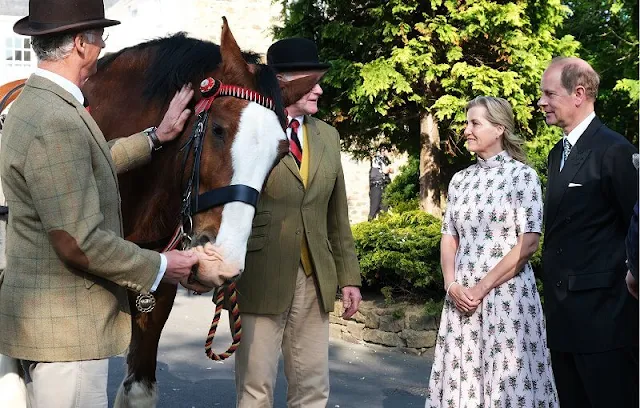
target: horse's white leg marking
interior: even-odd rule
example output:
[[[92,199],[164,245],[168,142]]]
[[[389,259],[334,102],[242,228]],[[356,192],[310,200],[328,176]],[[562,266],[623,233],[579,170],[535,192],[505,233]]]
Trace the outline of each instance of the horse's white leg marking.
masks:
[[[233,166],[233,173],[231,184],[242,184],[250,186],[260,191],[271,167],[277,157],[279,144],[282,140],[286,140],[286,135],[281,126],[275,113],[251,101],[243,111],[240,120],[237,133],[233,143],[231,151]],[[221,247],[226,261],[231,265],[238,265],[238,271],[243,271],[246,252],[246,246],[251,230],[251,225],[255,211],[254,207],[245,203],[233,202],[224,206],[220,228],[216,240],[216,245]]]
[[[127,379],[120,385],[114,404],[114,408],[156,408],[158,398],[157,391],[157,387],[156,383],[151,384],[143,382],[133,382],[129,385],[125,385]]]

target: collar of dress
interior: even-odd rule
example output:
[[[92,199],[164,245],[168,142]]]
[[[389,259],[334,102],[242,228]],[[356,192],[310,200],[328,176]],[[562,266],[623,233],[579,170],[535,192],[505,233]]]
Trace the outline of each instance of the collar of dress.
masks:
[[[499,153],[486,160],[485,160],[478,156],[477,159],[477,163],[480,168],[493,168],[498,167],[503,165],[511,159],[511,157],[505,150]]]

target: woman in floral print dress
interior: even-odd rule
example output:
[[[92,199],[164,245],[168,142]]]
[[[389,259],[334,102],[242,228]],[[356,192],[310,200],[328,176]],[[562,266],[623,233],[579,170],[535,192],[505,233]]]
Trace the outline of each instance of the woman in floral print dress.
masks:
[[[533,272],[528,260],[538,247],[542,223],[542,201],[540,183],[535,171],[524,163],[526,158],[522,140],[514,134],[513,112],[509,103],[502,98],[478,97],[468,104],[465,134],[468,149],[478,155],[477,163],[455,174],[449,185],[448,203],[442,226],[441,261],[447,295],[443,309],[425,407],[480,408],[557,408],[558,402],[546,339],[542,309]]]

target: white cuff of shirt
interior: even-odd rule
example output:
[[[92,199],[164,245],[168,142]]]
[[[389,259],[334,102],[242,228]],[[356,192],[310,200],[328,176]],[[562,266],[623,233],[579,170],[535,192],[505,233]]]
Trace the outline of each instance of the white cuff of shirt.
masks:
[[[167,265],[167,260],[165,255],[161,254],[159,254],[161,258],[161,262],[159,270],[157,277],[152,286],[150,292],[155,292],[165,273]]]

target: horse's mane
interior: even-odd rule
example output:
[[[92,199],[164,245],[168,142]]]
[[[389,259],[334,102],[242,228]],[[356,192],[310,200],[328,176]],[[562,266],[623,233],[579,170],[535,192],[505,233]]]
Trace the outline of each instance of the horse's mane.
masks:
[[[166,102],[171,98],[176,90],[194,78],[204,78],[205,73],[215,70],[222,61],[219,45],[210,42],[188,37],[183,31],[170,36],[156,39],[123,49],[115,53],[108,54],[98,61],[98,69],[105,69],[114,61],[123,54],[149,59],[145,71],[143,96],[149,101],[157,98]],[[243,57],[248,63],[257,64],[261,61],[258,54],[250,52],[243,52]]]

